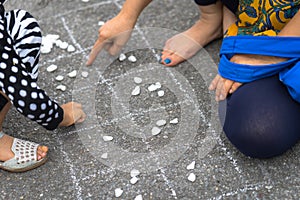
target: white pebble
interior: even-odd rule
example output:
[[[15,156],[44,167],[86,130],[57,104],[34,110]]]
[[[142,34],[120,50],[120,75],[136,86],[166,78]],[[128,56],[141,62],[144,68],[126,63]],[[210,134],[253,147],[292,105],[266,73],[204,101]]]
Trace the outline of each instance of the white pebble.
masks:
[[[51,47],[47,46],[42,46],[41,49],[41,53],[43,54],[47,54],[51,52]]]
[[[58,68],[57,65],[51,64],[51,65],[47,67],[47,71],[49,72],[53,72]]]
[[[162,88],[161,87],[161,83],[160,82],[156,82],[155,84],[158,89]]]
[[[115,197],[117,197],[117,198],[121,196],[123,194],[123,190],[120,188],[116,188],[115,191]]]
[[[60,36],[56,34],[47,34],[45,37],[47,40],[52,40],[52,41],[58,40]],[[44,37],[43,38],[44,38]]]
[[[123,62],[121,61],[123,61],[127,58],[125,54],[121,53],[119,56],[119,61]]]
[[[177,124],[179,122],[178,119],[179,118],[175,118],[169,122],[172,124]]]
[[[163,90],[159,90],[161,91],[158,91],[158,96],[160,97],[164,96],[165,92]]]
[[[81,73],[82,77],[87,78],[89,74],[87,71],[84,71]]]
[[[103,136],[103,140],[106,141],[112,141],[114,138],[111,136]]]
[[[71,78],[73,78],[77,76],[77,71],[75,70],[71,71],[73,72],[68,73],[68,76]]]
[[[153,136],[157,135],[161,133],[161,129],[157,127],[153,127],[152,130],[152,135],[155,135]]]
[[[161,88],[161,84],[158,82],[154,84],[151,84],[148,88],[148,89],[150,92],[155,91],[156,91],[156,90]]]
[[[131,177],[135,177],[139,175],[140,173],[140,171],[136,169],[132,169],[134,170],[131,170],[130,175]]]
[[[188,180],[192,182],[194,182],[196,179],[196,175],[194,173],[190,173],[188,177]]]
[[[66,86],[64,85],[59,85],[55,88],[62,91],[65,91],[66,90]]]
[[[140,86],[136,86],[132,92],[131,94],[134,96],[136,96],[140,94]]]
[[[82,2],[89,2],[89,0],[82,0]]]
[[[60,47],[61,46],[63,42],[59,39],[54,42],[57,47]]]
[[[98,24],[100,26],[102,26],[106,23],[103,21],[99,21]]]
[[[137,60],[135,56],[132,55],[128,57],[128,60],[133,63],[135,63]]]
[[[134,200],[143,200],[143,199],[142,195],[137,195]]]
[[[189,164],[186,168],[188,169],[186,170],[191,170],[195,168],[195,161],[193,161],[193,162]]]
[[[58,75],[55,79],[55,80],[60,81],[61,81],[65,78],[61,75]]]
[[[72,45],[68,45],[67,50],[69,52],[74,52],[76,50],[74,46]]]
[[[67,49],[69,45],[67,42],[62,42],[61,44],[60,42],[59,48],[63,49]]]
[[[102,159],[107,159],[108,157],[108,153],[103,153],[101,156]]]
[[[130,179],[130,183],[133,185],[137,183],[139,179],[140,178],[138,178],[135,176]]]
[[[142,79],[139,77],[134,77],[134,81],[137,85],[138,84],[142,83]]]
[[[166,124],[166,120],[158,120],[156,123],[157,126],[164,126]]]

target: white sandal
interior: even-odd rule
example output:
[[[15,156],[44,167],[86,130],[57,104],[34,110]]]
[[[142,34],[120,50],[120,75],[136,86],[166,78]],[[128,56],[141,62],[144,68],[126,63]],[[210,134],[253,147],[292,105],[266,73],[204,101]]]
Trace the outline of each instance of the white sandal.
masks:
[[[0,162],[0,169],[2,169],[11,172],[24,172],[38,167],[45,163],[47,161],[47,157],[45,157],[39,160],[37,160],[37,149],[39,145],[33,142],[31,142],[15,138],[14,137],[13,143],[11,149],[15,156],[11,159],[4,162]],[[0,132],[0,139],[4,136],[3,132]]]

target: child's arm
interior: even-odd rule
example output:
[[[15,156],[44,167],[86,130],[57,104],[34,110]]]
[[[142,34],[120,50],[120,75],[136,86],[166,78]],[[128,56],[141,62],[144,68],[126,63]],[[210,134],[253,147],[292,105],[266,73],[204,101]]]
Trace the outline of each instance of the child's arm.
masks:
[[[140,14],[143,10],[152,0],[126,0],[121,10],[117,16],[107,22],[99,29],[99,33],[98,38],[93,47],[90,53],[88,60],[86,64],[91,65],[99,53],[103,48],[107,49],[109,53],[113,55],[117,54],[120,50],[126,43],[130,37],[131,30],[132,30]]]
[[[291,19],[279,33],[278,36],[291,36],[300,37],[300,25],[299,27],[300,21],[300,11],[298,11],[296,15]]]

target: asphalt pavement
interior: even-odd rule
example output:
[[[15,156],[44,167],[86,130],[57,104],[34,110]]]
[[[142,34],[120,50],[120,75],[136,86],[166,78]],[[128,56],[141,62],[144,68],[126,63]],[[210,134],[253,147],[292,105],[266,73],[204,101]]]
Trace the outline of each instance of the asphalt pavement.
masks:
[[[126,59],[122,61],[103,52],[98,57],[95,63],[89,67],[85,66],[86,59],[97,37],[99,25],[99,21],[107,21],[118,13],[124,1],[116,0],[90,0],[86,2],[78,0],[34,0],[19,1],[11,0],[6,3],[6,10],[19,8],[27,10],[38,19],[44,36],[58,35],[60,42],[75,47],[74,52],[54,45],[50,52],[41,55],[40,64],[39,86],[47,91],[48,95],[61,104],[72,100],[82,103],[88,117],[85,123],[75,126],[49,131],[26,119],[13,108],[10,112],[4,126],[4,131],[10,135],[48,145],[50,150],[48,163],[36,169],[25,173],[16,174],[0,171],[0,199],[78,199],[156,199],[185,199],[299,199],[300,180],[299,175],[300,148],[299,144],[284,154],[273,159],[252,159],[243,155],[233,147],[222,132],[217,113],[217,104],[213,98],[213,94],[207,90],[208,83],[216,73],[221,40],[213,41],[190,60],[174,68],[167,68],[159,64],[157,58],[166,40],[175,34],[185,30],[193,25],[199,17],[198,9],[192,0],[173,0],[153,1],[145,10],[140,17],[130,40],[122,52],[126,55]],[[52,73],[46,70],[51,65],[57,65],[58,69]],[[75,69],[78,75],[72,78],[67,75]],[[56,88],[60,85],[67,86],[65,91]],[[55,79],[60,75],[65,78],[60,81]],[[134,55],[136,62],[127,59]]]

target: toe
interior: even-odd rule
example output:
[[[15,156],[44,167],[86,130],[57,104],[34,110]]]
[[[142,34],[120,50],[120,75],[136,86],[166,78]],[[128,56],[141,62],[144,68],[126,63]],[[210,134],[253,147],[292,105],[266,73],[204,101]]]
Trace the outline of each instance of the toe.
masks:
[[[48,147],[46,146],[39,146],[37,150],[37,156],[38,160],[39,160],[46,157],[48,151]]]
[[[166,66],[171,67],[176,65],[184,61],[185,61],[185,59],[175,54],[170,54],[172,55],[164,56],[163,54],[162,59],[162,64],[164,64]]]

